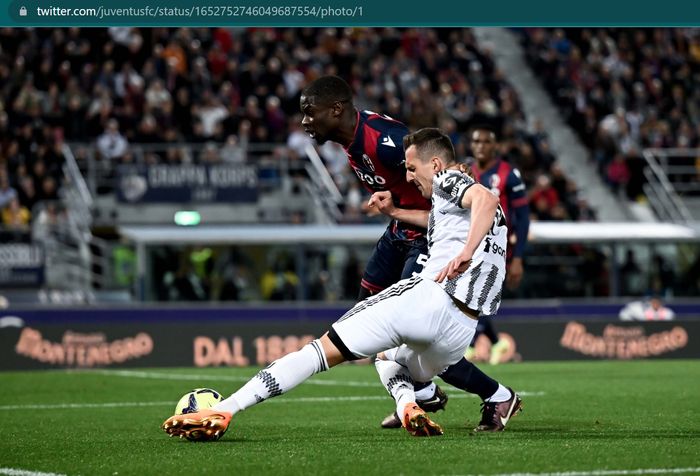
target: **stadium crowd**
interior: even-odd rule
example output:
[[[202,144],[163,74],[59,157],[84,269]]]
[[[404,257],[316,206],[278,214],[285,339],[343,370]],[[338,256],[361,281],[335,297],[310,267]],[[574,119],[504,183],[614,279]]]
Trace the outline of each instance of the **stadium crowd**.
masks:
[[[390,115],[413,129],[437,125],[449,134],[462,161],[469,157],[467,133],[473,124],[490,123],[499,131],[500,154],[519,168],[527,188],[533,220],[595,220],[595,213],[578,194],[578,185],[564,174],[550,148],[548,136],[537,117],[525,117],[517,95],[495,64],[489,51],[480,50],[470,29],[395,28],[254,28],[238,29],[172,28],[44,29],[0,29],[0,208],[5,229],[16,227],[25,239],[36,202],[57,199],[62,178],[63,144],[69,142],[80,163],[90,155],[110,168],[123,163],[270,163],[285,161],[301,170],[310,139],[300,127],[299,98],[301,88],[321,75],[338,74],[350,82],[357,106]],[[641,191],[641,161],[633,161],[642,146],[696,146],[700,137],[698,95],[693,80],[700,54],[698,39],[686,30],[555,30],[535,29],[522,32],[529,59],[567,117],[579,132],[611,184],[636,197]],[[340,147],[330,142],[319,149],[333,178],[346,199],[344,219],[351,223],[365,219],[360,207],[365,196]],[[608,279],[605,258],[569,248],[546,251],[550,256],[570,256],[577,262],[591,262],[589,273],[599,283],[583,294],[605,295]],[[165,268],[156,281],[165,283],[162,299],[169,299],[176,281],[200,266],[182,249],[172,261],[180,265]],[[220,273],[245,296],[244,283],[252,280],[244,267]],[[206,299],[213,293],[201,293],[177,291],[178,298],[189,294]],[[4,233],[3,240],[19,240],[17,233]],[[562,290],[561,295],[581,295],[581,290]],[[317,269],[325,270],[323,255]],[[354,295],[351,289],[335,295]],[[536,285],[526,295],[536,296]]]
[[[697,87],[700,70],[700,31],[696,29],[672,28],[637,29],[614,28],[592,29],[552,29],[536,28],[522,30],[522,38],[530,63],[565,117],[588,147],[600,173],[613,190],[623,192],[632,200],[642,197],[643,170],[642,148],[700,148],[700,91]],[[674,165],[700,166],[695,157],[686,157]],[[700,191],[700,168],[699,173],[689,178],[696,181]]]
[[[450,134],[462,159],[468,155],[465,134],[472,123],[488,121],[500,128],[502,153],[520,168],[530,192],[534,220],[588,220],[593,214],[584,201],[577,198],[576,184],[562,174],[549,147],[547,136],[536,118],[525,118],[515,92],[495,66],[488,51],[480,51],[469,29],[324,29],[219,28],[215,29],[116,28],[102,29],[7,29],[0,31],[0,89],[3,100],[0,109],[0,169],[17,193],[20,205],[31,211],[35,201],[54,197],[61,178],[62,142],[92,144],[98,159],[109,166],[141,160],[150,163],[275,161],[284,158],[294,164],[304,161],[304,148],[310,140],[299,127],[299,92],[304,85],[322,74],[337,74],[347,78],[355,90],[358,105],[387,114],[408,124],[411,129],[437,124]],[[341,149],[330,144],[320,151],[346,200],[346,220],[362,220],[359,210],[363,195]],[[161,146],[138,155],[134,145],[157,144]],[[200,149],[182,148],[183,143],[201,143]],[[79,146],[74,152],[80,159],[88,153]]]

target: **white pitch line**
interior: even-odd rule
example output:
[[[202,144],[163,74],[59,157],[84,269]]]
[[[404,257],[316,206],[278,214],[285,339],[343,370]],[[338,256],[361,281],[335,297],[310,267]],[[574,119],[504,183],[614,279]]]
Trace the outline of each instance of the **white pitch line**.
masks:
[[[488,476],[617,476],[640,475],[669,474],[695,474],[700,473],[700,467],[692,467],[690,468],[648,468],[638,469],[616,470],[600,470],[578,471],[555,472],[537,473],[504,473],[489,475]],[[468,476],[486,476],[488,475],[465,475]]]
[[[67,371],[70,373],[91,373],[130,378],[154,379],[163,380],[216,380],[236,382],[248,382],[251,377],[225,376],[218,376],[202,374],[183,374],[156,372],[125,370],[104,370],[77,370]],[[340,386],[359,387],[376,388],[380,385],[378,382],[348,381],[342,380],[311,379],[304,382],[304,384],[326,386]],[[519,390],[518,394],[523,397],[536,396],[543,396],[545,392],[520,392]],[[457,394],[449,398],[462,398],[476,396],[469,394]]]
[[[49,404],[36,404],[14,405],[6,405],[0,406],[0,411],[21,410],[44,410],[67,409],[101,409],[127,407],[142,407],[159,406],[172,405],[174,402],[109,402],[107,403],[71,403]]]
[[[168,401],[157,401],[153,402],[118,402],[96,403],[68,403],[44,404],[4,405],[0,406],[0,411],[23,410],[43,410],[66,409],[99,409],[133,407],[172,406],[174,402]],[[299,403],[347,402],[350,401],[369,401],[386,400],[390,397],[387,395],[371,395],[369,396],[318,397],[292,397],[286,396],[282,398],[275,398],[266,401],[272,403],[284,403],[288,404]],[[459,399],[472,398],[477,396],[470,394],[463,393],[450,396],[451,399]],[[520,395],[529,397],[534,396],[543,396],[545,392],[521,392]]]
[[[0,468],[0,475],[17,476],[65,476],[64,474],[54,473],[50,473],[27,470],[24,470],[12,468]]]
[[[182,374],[124,370],[87,370],[77,372],[84,373],[92,373],[131,378],[137,378],[167,380],[216,380],[238,382],[247,382],[253,375],[249,377],[227,376],[220,376],[201,374]],[[313,379],[303,382],[311,385],[332,386],[367,387],[376,387],[377,383],[364,382],[360,381],[345,381],[318,379]]]

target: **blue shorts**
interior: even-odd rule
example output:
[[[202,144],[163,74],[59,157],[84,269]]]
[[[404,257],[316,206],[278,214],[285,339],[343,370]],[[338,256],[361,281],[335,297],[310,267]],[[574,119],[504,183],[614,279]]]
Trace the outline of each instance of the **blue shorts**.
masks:
[[[414,228],[392,222],[377,243],[373,252],[369,259],[360,285],[374,294],[388,287],[402,279],[410,277],[415,273],[420,273],[427,258],[427,239],[423,233],[419,232]]]

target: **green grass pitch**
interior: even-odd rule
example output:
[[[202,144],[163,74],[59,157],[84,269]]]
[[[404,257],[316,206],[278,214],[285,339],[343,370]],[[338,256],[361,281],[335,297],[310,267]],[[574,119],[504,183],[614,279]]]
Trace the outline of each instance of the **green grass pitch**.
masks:
[[[638,361],[630,362],[575,362],[510,364],[493,367],[483,365],[485,372],[524,393],[524,412],[512,420],[504,433],[471,435],[479,417],[479,401],[443,384],[451,398],[446,411],[434,416],[446,431],[444,437],[413,438],[403,430],[382,430],[378,424],[394,405],[381,386],[372,366],[345,365],[315,377],[289,393],[238,414],[223,439],[212,443],[195,443],[169,438],[159,427],[181,395],[193,387],[211,387],[227,395],[239,387],[257,369],[152,369],[20,372],[0,373],[0,474],[18,474],[11,471],[73,475],[141,475],[210,474],[225,475],[296,474],[300,475],[429,474],[454,475],[576,472],[572,475],[677,474],[700,473],[700,361]]]

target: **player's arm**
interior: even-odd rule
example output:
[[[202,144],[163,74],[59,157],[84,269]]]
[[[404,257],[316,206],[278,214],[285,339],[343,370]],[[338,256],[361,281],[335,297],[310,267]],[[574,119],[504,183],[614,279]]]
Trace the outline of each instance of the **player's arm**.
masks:
[[[367,204],[369,208],[374,208],[383,214],[399,221],[427,229],[429,212],[425,210],[414,210],[395,207],[392,196],[390,191],[380,191],[373,194],[370,198]]]
[[[530,218],[530,211],[525,186],[517,169],[513,169],[508,177],[506,187],[506,192],[511,212],[511,227],[516,239],[513,251],[512,260],[508,269],[507,278],[507,284],[510,289],[517,287],[520,283],[524,274],[523,258],[529,232]]]
[[[522,180],[519,170],[514,168],[507,177],[506,192],[509,208],[512,212],[512,228],[517,238],[516,245],[513,251],[513,256],[521,258],[523,257],[528,235],[530,222],[529,217],[530,212],[525,185]]]
[[[499,201],[496,196],[480,184],[472,183],[464,192],[459,204],[461,208],[471,209],[471,226],[464,246],[460,253],[447,264],[434,280],[441,283],[445,278],[450,279],[465,271],[468,267],[475,251],[493,225]]]

